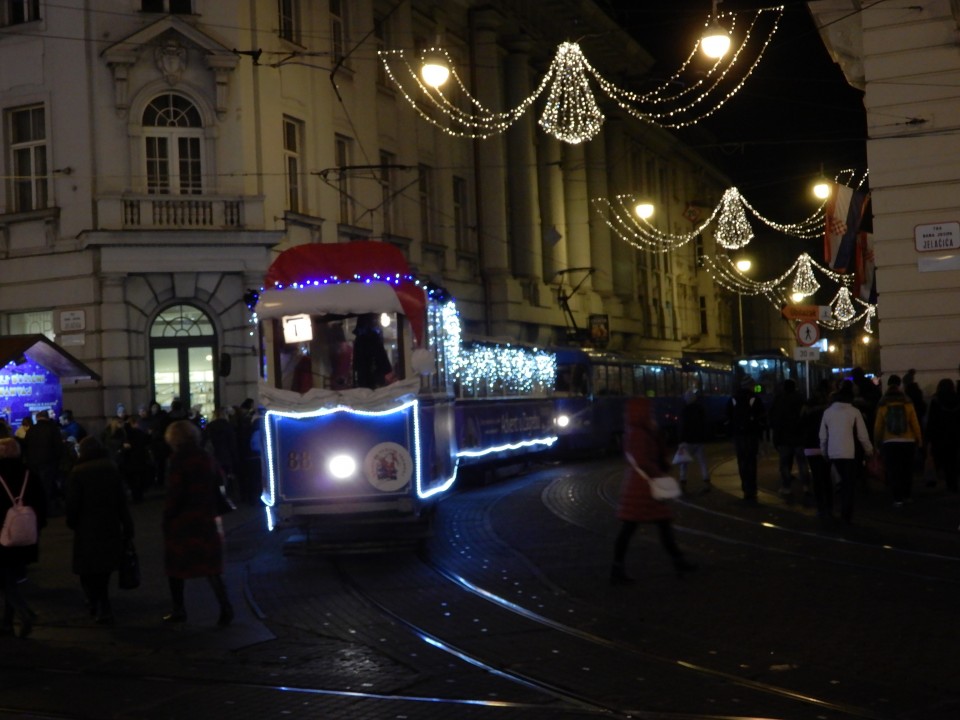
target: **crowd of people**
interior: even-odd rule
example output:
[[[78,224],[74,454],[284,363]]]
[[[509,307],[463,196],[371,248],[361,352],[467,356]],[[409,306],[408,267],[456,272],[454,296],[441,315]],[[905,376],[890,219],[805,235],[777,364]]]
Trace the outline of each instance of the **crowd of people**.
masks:
[[[129,504],[142,502],[145,492],[152,487],[165,493],[162,517],[164,565],[169,586],[171,611],[161,619],[169,623],[185,622],[184,582],[192,578],[206,578],[220,604],[219,626],[230,625],[235,615],[223,580],[224,540],[220,516],[223,511],[222,496],[255,505],[261,490],[259,454],[256,445],[259,417],[252,399],[238,407],[219,409],[208,423],[174,399],[167,411],[155,402],[140,407],[137,415],[128,415],[122,404],[99,435],[89,435],[68,410],[62,411],[58,424],[45,409],[26,419],[15,430],[0,420],[0,477],[7,489],[0,488],[0,523],[19,499],[34,511],[38,531],[36,542],[25,545],[0,545],[0,572],[4,601],[0,635],[29,636],[37,617],[21,591],[30,565],[38,562],[42,532],[51,517],[61,516],[73,535],[72,567],[93,623],[111,625],[114,618],[109,591],[111,577],[118,569],[136,534]]]

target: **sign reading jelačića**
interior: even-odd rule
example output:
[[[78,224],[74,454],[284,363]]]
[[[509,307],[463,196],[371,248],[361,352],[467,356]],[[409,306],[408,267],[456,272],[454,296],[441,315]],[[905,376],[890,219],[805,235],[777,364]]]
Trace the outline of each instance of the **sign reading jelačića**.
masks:
[[[944,222],[939,223],[919,225],[915,226],[915,247],[918,252],[934,252],[960,249],[960,222]]]
[[[808,305],[786,305],[781,308],[781,313],[784,318],[791,320],[819,322],[829,320],[831,312],[830,306]]]

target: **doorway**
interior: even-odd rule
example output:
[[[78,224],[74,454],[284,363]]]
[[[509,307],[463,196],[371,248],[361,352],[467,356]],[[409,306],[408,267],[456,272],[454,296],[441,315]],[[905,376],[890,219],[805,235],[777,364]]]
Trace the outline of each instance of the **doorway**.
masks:
[[[167,409],[175,398],[180,398],[185,410],[197,406],[204,418],[211,418],[218,402],[215,363],[217,348],[215,328],[206,313],[191,305],[181,304],[167,308],[159,314],[152,324],[150,334],[150,348],[152,368],[152,395],[161,406]]]

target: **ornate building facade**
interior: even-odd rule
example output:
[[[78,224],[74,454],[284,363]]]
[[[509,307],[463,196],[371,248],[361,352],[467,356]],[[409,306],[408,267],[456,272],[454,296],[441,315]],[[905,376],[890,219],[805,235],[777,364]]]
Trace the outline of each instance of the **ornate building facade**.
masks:
[[[414,53],[440,43],[450,52],[473,94],[490,107],[512,106],[528,95],[573,26],[593,64],[625,83],[649,70],[653,59],[592,3],[579,0],[393,3],[374,0],[121,0],[1,0],[0,93],[4,146],[0,162],[0,329],[5,334],[43,332],[99,373],[103,381],[65,388],[65,403],[81,419],[95,424],[122,402],[129,410],[154,398],[167,405],[175,396],[210,413],[216,406],[237,404],[256,393],[257,349],[244,295],[259,286],[272,257],[285,247],[306,242],[381,241],[400,246],[418,275],[445,286],[458,298],[467,336],[506,337],[543,345],[566,344],[599,317],[609,327],[609,348],[656,355],[733,352],[736,299],[722,293],[698,266],[699,254],[716,251],[709,233],[668,254],[641,252],[614,235],[591,201],[626,193],[654,198],[657,228],[676,233],[688,231],[729,185],[722,174],[667,132],[610,111],[598,137],[581,144],[564,144],[541,131],[531,111],[504,134],[484,139],[450,136],[413,111],[385,72],[376,51],[402,48]]]

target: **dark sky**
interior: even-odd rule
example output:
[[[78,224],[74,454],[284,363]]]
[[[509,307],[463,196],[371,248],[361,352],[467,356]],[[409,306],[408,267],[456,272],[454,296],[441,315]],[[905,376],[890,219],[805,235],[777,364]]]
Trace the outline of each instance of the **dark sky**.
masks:
[[[846,167],[865,169],[865,116],[861,93],[847,84],[842,72],[829,56],[804,2],[789,1],[779,27],[758,68],[734,97],[695,130],[676,132],[728,173],[747,199],[768,217],[785,223],[798,220],[815,207],[808,188],[822,167],[829,178]],[[688,53],[712,7],[707,0],[599,0],[624,29],[633,35],[658,60],[651,73],[657,76],[669,76]],[[755,0],[726,0],[719,5],[719,11],[745,11],[776,4],[760,4]],[[742,15],[743,26],[753,13]],[[714,137],[704,137],[704,130]]]

